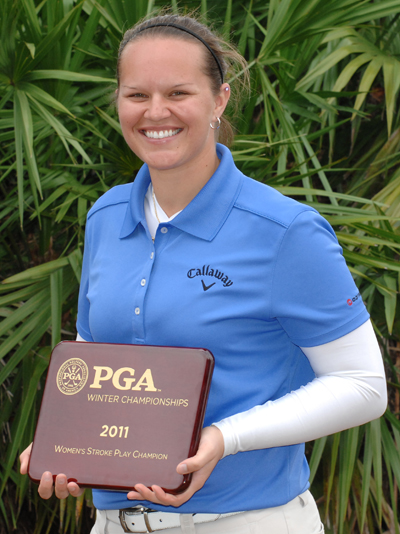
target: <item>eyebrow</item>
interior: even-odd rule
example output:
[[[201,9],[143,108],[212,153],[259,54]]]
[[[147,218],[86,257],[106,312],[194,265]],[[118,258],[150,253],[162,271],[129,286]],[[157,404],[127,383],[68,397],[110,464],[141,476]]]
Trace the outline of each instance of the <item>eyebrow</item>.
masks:
[[[171,89],[183,86],[192,85],[194,85],[194,83],[190,82],[184,82],[186,83],[182,83],[174,85],[170,88],[173,88]],[[121,87],[127,88],[133,90],[139,90],[140,88],[133,86],[124,85]]]

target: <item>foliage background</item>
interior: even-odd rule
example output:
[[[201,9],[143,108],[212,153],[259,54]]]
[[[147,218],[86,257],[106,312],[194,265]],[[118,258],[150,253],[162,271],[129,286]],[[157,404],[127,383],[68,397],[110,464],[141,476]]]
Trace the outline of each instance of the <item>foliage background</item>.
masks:
[[[328,533],[398,533],[398,486],[400,482],[399,437],[399,402],[400,328],[398,308],[400,230],[400,135],[399,100],[400,74],[400,0],[197,0],[186,0],[178,5],[183,12],[195,9],[221,33],[232,40],[250,64],[251,95],[234,119],[237,133],[232,149],[237,164],[245,173],[319,209],[335,228],[347,261],[369,309],[387,367],[390,402],[384,417],[367,425],[308,444],[312,485]],[[2,0],[0,7],[0,281],[0,429],[0,532],[89,532],[92,511],[89,491],[80,499],[41,501],[34,486],[18,473],[18,455],[32,439],[51,348],[61,339],[73,339],[86,213],[94,201],[111,186],[132,180],[141,163],[125,145],[110,98],[115,86],[115,58],[121,34],[143,16],[162,5],[177,10],[177,1],[135,0]],[[76,421],[77,433],[84,422]]]

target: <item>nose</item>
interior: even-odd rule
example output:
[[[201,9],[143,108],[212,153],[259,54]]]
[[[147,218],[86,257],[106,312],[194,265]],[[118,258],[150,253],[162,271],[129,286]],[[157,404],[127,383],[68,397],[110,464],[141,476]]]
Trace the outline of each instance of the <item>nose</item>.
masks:
[[[156,122],[169,117],[172,114],[168,108],[168,103],[165,98],[160,95],[153,95],[149,100],[147,109],[144,114],[144,117],[148,119]]]

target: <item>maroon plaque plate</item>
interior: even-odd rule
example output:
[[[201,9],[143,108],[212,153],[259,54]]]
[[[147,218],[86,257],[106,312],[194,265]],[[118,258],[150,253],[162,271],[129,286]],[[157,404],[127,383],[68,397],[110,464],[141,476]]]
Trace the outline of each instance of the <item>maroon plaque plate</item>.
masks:
[[[30,478],[38,483],[44,471],[50,471],[54,476],[63,472],[69,481],[76,481],[80,486],[124,490],[131,490],[137,482],[150,486],[156,483],[167,492],[176,494],[185,490],[190,482],[190,475],[180,475],[175,471],[178,463],[195,454],[198,447],[215,359],[209,351],[201,349],[65,341],[57,345],[52,353],[28,471]]]

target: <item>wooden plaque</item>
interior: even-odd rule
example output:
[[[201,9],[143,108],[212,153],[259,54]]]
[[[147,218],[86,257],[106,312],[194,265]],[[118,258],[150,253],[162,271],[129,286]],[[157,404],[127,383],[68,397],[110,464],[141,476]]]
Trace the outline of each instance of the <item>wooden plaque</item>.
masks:
[[[79,486],[123,490],[132,490],[135,484],[142,483],[149,487],[154,484],[161,486],[166,492],[177,494],[185,490],[190,484],[191,475],[179,475],[175,469],[180,462],[196,453],[200,437],[215,359],[209,351],[202,349],[64,341],[58,344],[53,351],[49,367],[28,470],[29,477],[38,484],[44,471],[49,471],[55,476],[63,472],[68,480],[77,482]]]

